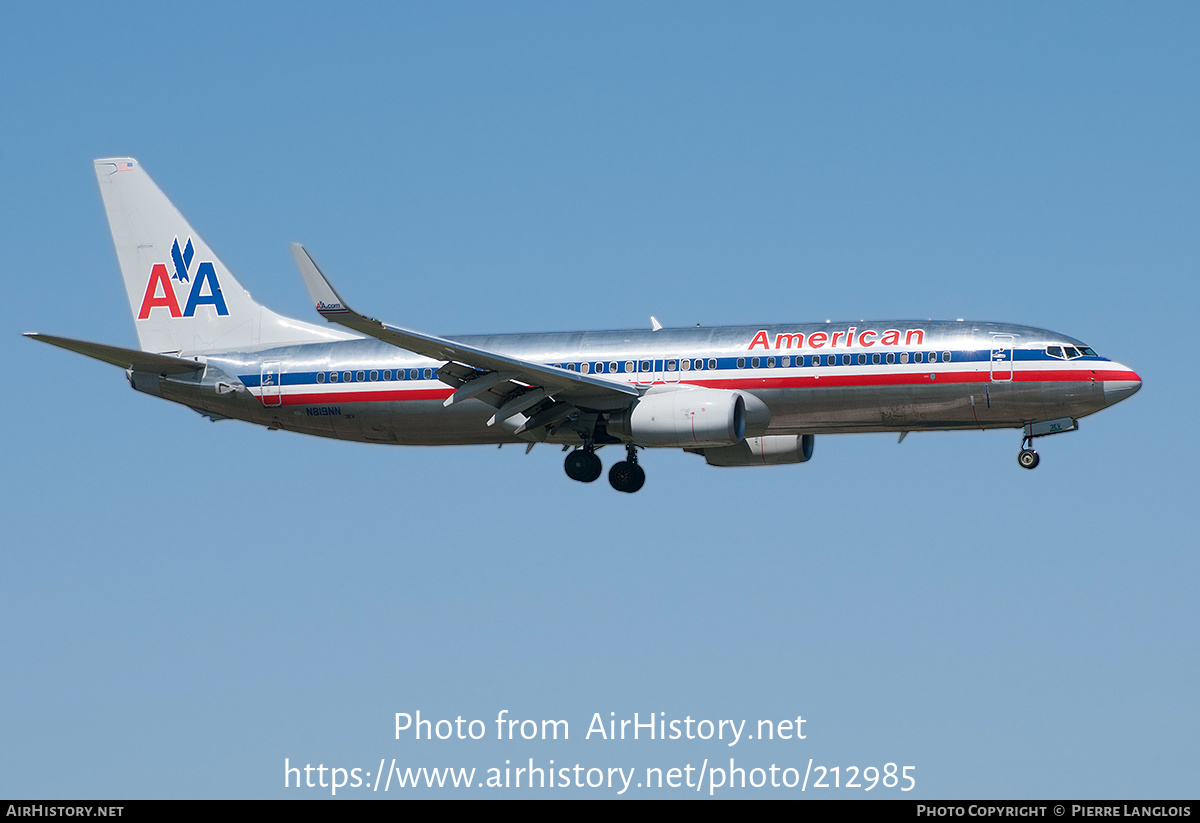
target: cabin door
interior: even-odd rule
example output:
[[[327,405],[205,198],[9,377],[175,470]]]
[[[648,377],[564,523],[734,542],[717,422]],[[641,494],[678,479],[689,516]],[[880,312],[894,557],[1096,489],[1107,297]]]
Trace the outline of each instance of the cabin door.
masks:
[[[265,407],[281,406],[280,371],[280,361],[271,361],[262,364],[260,379],[260,400]]]
[[[1013,378],[1014,345],[1015,339],[1012,334],[993,334],[993,344],[991,352],[991,382],[1011,382]]]

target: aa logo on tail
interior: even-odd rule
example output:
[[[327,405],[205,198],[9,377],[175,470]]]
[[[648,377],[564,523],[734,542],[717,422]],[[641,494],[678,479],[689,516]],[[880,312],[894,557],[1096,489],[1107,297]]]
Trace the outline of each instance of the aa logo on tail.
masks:
[[[152,268],[137,319],[147,319],[154,308],[165,307],[173,318],[194,316],[198,305],[212,305],[218,315],[225,316],[229,314],[212,262],[200,262],[192,276],[190,268],[194,255],[193,243],[190,236],[181,252],[177,237],[172,244],[171,257],[174,273],[170,274],[166,263],[155,264]],[[184,309],[180,311],[178,299],[172,279],[182,284],[192,282]]]

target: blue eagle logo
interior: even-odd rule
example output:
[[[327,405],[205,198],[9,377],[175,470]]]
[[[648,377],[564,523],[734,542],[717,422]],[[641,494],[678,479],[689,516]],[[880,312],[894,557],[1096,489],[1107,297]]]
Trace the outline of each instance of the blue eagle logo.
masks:
[[[175,271],[171,278],[181,282],[189,282],[189,278],[188,269],[195,253],[190,236],[187,241],[186,246],[181,253],[177,237],[174,241],[171,253]]]

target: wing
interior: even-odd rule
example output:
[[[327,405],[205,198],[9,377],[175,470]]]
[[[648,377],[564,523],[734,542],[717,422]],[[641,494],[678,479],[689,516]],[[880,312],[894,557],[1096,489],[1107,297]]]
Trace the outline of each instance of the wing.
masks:
[[[408,351],[447,362],[438,372],[439,379],[457,388],[444,404],[448,406],[476,396],[498,408],[489,425],[528,411],[531,415],[518,432],[555,424],[576,410],[605,411],[628,407],[640,395],[633,387],[469,346],[450,340],[392,326],[353,311],[339,296],[304,248],[293,243],[293,253],[317,310],[326,319]]]

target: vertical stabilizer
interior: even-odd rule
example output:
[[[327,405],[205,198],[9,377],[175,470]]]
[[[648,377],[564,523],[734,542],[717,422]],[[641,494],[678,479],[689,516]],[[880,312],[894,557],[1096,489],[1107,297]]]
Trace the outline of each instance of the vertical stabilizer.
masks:
[[[350,339],[353,335],[283,317],[256,303],[133,158],[96,159],[95,168],[141,347],[144,352],[187,354],[220,351],[236,351],[275,345]]]

